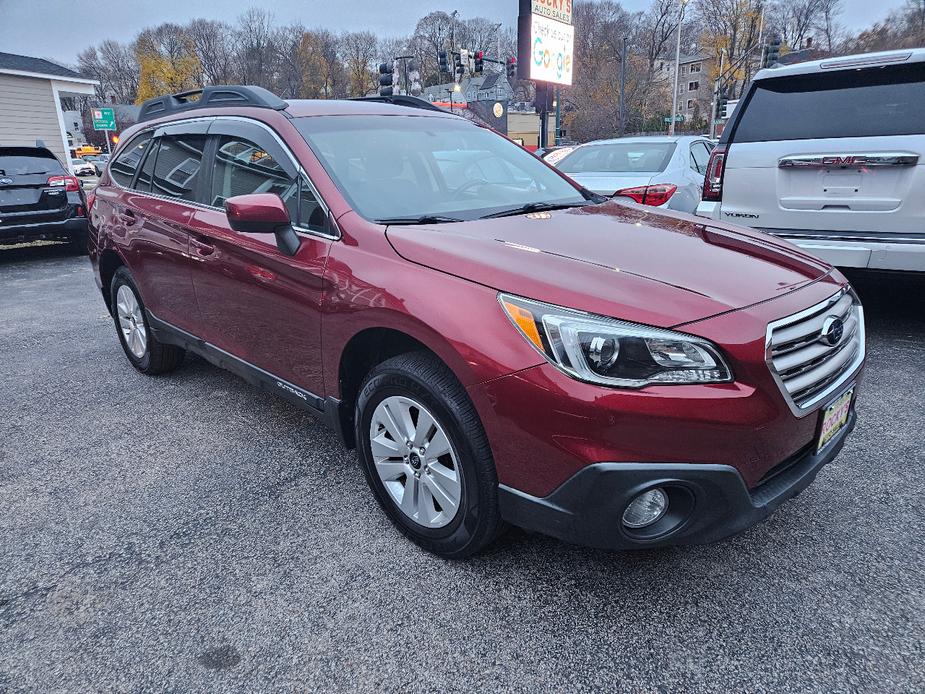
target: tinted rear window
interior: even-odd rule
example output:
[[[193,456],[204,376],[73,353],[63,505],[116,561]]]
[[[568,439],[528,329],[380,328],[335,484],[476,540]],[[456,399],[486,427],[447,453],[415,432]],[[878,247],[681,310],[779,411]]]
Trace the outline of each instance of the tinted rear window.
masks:
[[[776,78],[758,82],[733,135],[734,142],[752,142],[830,138],[925,134],[925,63],[880,68]]]
[[[0,173],[8,176],[17,175],[40,174],[58,174],[63,172],[63,168],[58,161],[50,152],[31,150],[27,148],[0,148]]]
[[[623,142],[622,143],[590,144],[577,148],[558,162],[557,168],[567,173],[579,173],[602,172],[615,173],[660,172],[667,167],[675,148],[675,142]]]

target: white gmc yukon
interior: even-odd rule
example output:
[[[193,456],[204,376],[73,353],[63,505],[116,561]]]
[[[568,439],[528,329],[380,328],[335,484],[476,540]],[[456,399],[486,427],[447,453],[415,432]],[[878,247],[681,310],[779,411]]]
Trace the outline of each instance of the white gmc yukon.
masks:
[[[738,105],[709,161],[698,215],[754,227],[789,240],[837,266],[914,271],[925,271],[925,49],[911,49],[828,59],[759,71]]]

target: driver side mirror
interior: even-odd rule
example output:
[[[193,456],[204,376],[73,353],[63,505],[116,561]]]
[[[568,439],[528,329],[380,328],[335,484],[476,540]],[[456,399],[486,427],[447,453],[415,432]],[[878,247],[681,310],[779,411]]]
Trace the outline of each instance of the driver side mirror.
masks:
[[[279,250],[289,256],[295,255],[301,244],[301,240],[292,227],[289,212],[281,198],[274,193],[256,193],[231,197],[225,200],[224,206],[230,227],[236,232],[251,233],[271,233],[275,235]]]

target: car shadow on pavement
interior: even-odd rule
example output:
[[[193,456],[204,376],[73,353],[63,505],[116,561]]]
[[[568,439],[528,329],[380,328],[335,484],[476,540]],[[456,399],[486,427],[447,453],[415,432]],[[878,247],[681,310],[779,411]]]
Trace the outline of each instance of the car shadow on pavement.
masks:
[[[87,253],[77,251],[66,243],[41,241],[37,242],[4,246],[0,246],[0,264],[7,264],[21,262],[29,262],[53,259],[78,257]]]

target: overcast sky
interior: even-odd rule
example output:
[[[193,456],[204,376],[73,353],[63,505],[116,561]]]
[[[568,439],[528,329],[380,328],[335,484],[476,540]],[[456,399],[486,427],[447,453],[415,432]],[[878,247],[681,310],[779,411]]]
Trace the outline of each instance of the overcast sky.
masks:
[[[249,7],[254,5],[271,9],[280,25],[298,21],[310,28],[320,26],[335,31],[370,29],[383,37],[410,34],[418,18],[431,11],[459,9],[461,18],[482,16],[513,25],[516,18],[518,0],[472,0],[447,2],[443,0],[404,0],[400,2],[377,0],[337,0],[333,2],[321,2],[317,0],[241,0],[0,0],[0,51],[54,59],[73,64],[80,50],[109,38],[127,41],[143,28],[167,21],[183,23],[195,17],[231,21]],[[885,17],[891,8],[900,6],[904,0],[843,0],[842,22],[852,29],[862,28]],[[644,9],[651,0],[623,0],[621,4],[630,11]]]

